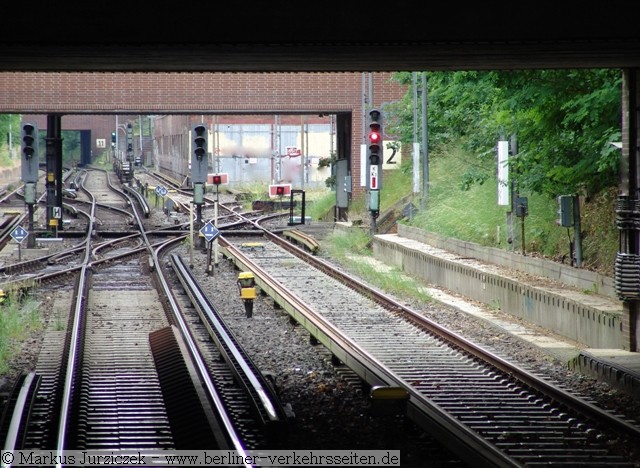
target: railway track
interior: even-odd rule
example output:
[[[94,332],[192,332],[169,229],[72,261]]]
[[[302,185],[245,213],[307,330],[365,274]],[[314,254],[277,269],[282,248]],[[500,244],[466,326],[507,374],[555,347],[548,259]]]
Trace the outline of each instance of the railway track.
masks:
[[[610,414],[453,334],[357,280],[334,270],[320,259],[313,259],[300,248],[288,247],[286,251],[274,236],[268,236],[260,249],[242,249],[240,245],[248,241],[255,243],[255,238],[222,238],[226,256],[232,257],[239,269],[253,271],[260,287],[278,303],[318,341],[327,347],[337,359],[345,363],[373,387],[397,390],[398,404],[407,397],[407,411],[411,418],[473,466],[523,466],[580,464],[584,466],[637,466],[638,461],[630,458],[640,440],[640,428],[619,415]],[[313,261],[313,267],[298,257]]]
[[[149,341],[149,334],[169,325],[165,316],[156,309],[150,309],[148,304],[159,303],[159,297],[151,278],[145,270],[144,259],[139,256],[97,268],[91,276],[91,290],[88,296],[82,355],[76,387],[75,404],[72,413],[68,447],[80,450],[103,449],[169,449],[175,447]]]
[[[233,449],[242,453],[246,446],[258,449],[282,436],[282,430],[273,430],[272,426],[287,419],[280,406],[278,414],[265,414],[264,407],[277,407],[274,394],[267,395],[267,383],[256,368],[238,364],[239,352],[230,338],[212,340],[212,329],[189,317],[189,310],[207,310],[206,299],[198,295],[197,281],[182,282],[184,300],[179,304],[163,273],[156,267],[163,264],[172,247],[186,238],[185,234],[152,245],[143,226],[142,216],[134,209],[139,230],[117,240],[97,242],[89,236],[77,246],[32,263],[31,270],[64,258],[66,264],[73,258],[76,265],[39,275],[40,288],[54,287],[66,305],[66,313],[60,319],[60,329],[49,332],[34,373],[23,377],[24,382],[37,382],[37,387],[27,390],[17,387],[11,401],[15,412],[9,420],[3,420],[0,429],[13,449],[64,449],[163,450],[192,448]],[[112,186],[105,174],[97,178],[89,178],[80,186],[88,198],[87,233],[93,233],[96,208],[94,193],[102,193],[105,185]],[[118,217],[132,216],[117,209],[104,211],[114,218],[105,224],[119,228]],[[75,276],[74,287],[61,292],[56,283],[68,275]],[[217,359],[223,347],[229,356],[234,356],[236,367]],[[116,199],[123,194],[116,189]],[[261,400],[262,410],[256,403]]]
[[[260,232],[261,249],[242,249],[240,243],[256,244],[257,237],[239,237],[251,222],[232,209],[229,213],[229,226],[240,229],[224,231],[220,241],[241,268],[254,270],[260,286],[340,362],[352,368],[373,390],[399,408],[472,466],[527,466],[581,463],[585,466],[636,466],[638,462],[626,455],[638,440],[638,427],[619,416],[611,415],[469,343],[356,280],[331,269],[329,265],[300,248],[280,246],[277,237]],[[104,229],[95,229],[90,220],[100,218],[84,207],[88,233],[107,233],[109,225],[131,233],[111,242],[92,240],[91,249],[79,241],[73,259],[69,252],[40,263],[66,263],[67,272],[53,271],[38,283],[59,297],[59,326],[49,332],[33,378],[25,375],[25,388],[12,399],[12,405],[31,415],[28,425],[20,421],[4,431],[25,448],[56,448],[59,442],[61,386],[68,376],[60,363],[69,362],[67,341],[78,300],[72,297],[68,277],[80,271],[83,255],[91,258],[88,276],[93,284],[87,304],[82,344],[76,347],[85,352],[66,368],[79,368],[73,380],[80,392],[69,397],[68,434],[63,437],[65,447],[207,448],[187,425],[177,423],[175,415],[185,410],[184,396],[171,389],[183,382],[206,381],[196,392],[215,390],[218,404],[229,408],[228,420],[241,427],[242,448],[273,447],[273,437],[264,432],[266,416],[255,418],[261,411],[238,383],[241,379],[220,356],[220,346],[211,334],[211,320],[204,311],[208,306],[190,285],[188,291],[175,274],[178,264],[159,254],[158,244],[171,243],[145,229],[132,227],[123,212],[134,203],[123,201],[119,193],[112,203],[120,209],[100,211]],[[220,425],[219,409],[190,395],[188,408],[204,407],[191,415],[198,427],[207,426],[221,446],[235,447]],[[164,292],[173,291],[171,297],[165,297],[149,274],[160,267],[166,272]],[[129,301],[116,307],[115,296],[134,297],[146,304],[156,304],[147,310]],[[108,194],[106,179],[101,179],[90,193]],[[168,234],[176,244],[187,237],[183,228]],[[161,310],[181,310],[179,315],[157,313]],[[140,425],[139,440],[135,439],[135,420]],[[316,266],[311,268],[298,257],[305,257]],[[178,360],[179,374],[169,371]],[[124,338],[118,343],[112,337],[122,334]],[[187,364],[195,353],[201,357]],[[88,208],[89,199],[78,202]],[[141,342],[147,347],[140,354]],[[153,415],[144,420],[142,413]]]
[[[289,417],[271,385],[246,353],[194,277],[180,255],[171,254],[170,259],[175,278],[172,285],[172,291],[184,290],[184,295],[176,296],[182,303],[185,319],[192,325],[191,330],[204,357],[217,390],[234,414],[234,419],[241,422],[236,424],[246,447],[250,449],[271,449],[281,446],[286,440],[288,429]]]

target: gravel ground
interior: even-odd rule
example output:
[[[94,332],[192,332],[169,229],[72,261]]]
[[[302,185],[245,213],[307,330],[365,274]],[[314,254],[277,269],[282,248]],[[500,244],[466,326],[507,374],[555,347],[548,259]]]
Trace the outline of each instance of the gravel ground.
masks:
[[[287,314],[273,306],[273,300],[263,295],[255,300],[253,317],[247,318],[237,292],[236,281],[238,272],[228,261],[222,260],[212,277],[206,276],[206,255],[199,251],[194,257],[193,272],[206,287],[210,296],[257,365],[272,376],[283,402],[290,403],[295,414],[289,444],[291,448],[350,450],[359,449],[399,449],[403,455],[402,466],[463,466],[454,456],[434,450],[431,438],[402,417],[377,416],[372,413],[366,391],[359,383],[348,378],[351,373],[345,372],[346,379],[331,363],[329,355],[323,347],[310,345],[308,333],[301,327],[291,324]],[[640,402],[604,384],[567,369],[566,365],[524,342],[452,308],[435,303],[425,305],[408,305],[471,340],[539,374],[592,400],[599,405],[640,422]],[[36,333],[22,343],[22,351],[14,361],[10,372],[0,378],[0,392],[7,392],[19,371],[33,367],[40,345],[41,333]],[[49,321],[51,299],[44,297],[40,308],[46,321]],[[183,245],[181,254],[186,258],[190,255]]]
[[[249,351],[260,368],[273,375],[284,402],[292,404],[296,415],[297,430],[292,439],[292,447],[308,446],[312,448],[397,448],[411,460],[424,460],[431,448],[430,438],[412,425],[400,419],[383,420],[373,417],[366,396],[358,385],[348,384],[338,378],[328,356],[321,346],[315,347],[310,346],[307,332],[301,327],[295,327],[289,322],[287,314],[273,308],[273,300],[260,296],[256,301],[253,318],[246,318],[242,304],[235,292],[235,283],[238,273],[223,260],[212,278],[206,275],[204,266],[195,258],[194,273],[203,284],[207,285],[208,293],[244,346]],[[434,302],[428,305],[408,304],[412,308],[486,348],[559,385],[568,388],[607,409],[640,422],[640,403],[626,394],[569,369],[562,362],[523,341],[455,309]],[[453,459],[442,459],[429,466],[451,466]]]
[[[254,302],[253,315],[247,319],[243,304],[238,295],[236,283],[239,272],[231,262],[223,259],[210,277],[206,273],[206,256],[195,255],[192,273],[204,286],[212,301],[242,345],[263,372],[272,377],[283,404],[290,404],[294,413],[287,448],[326,450],[401,450],[403,466],[424,466],[424,460],[430,460],[429,466],[465,466],[456,457],[438,447],[432,438],[403,417],[374,415],[370,404],[367,391],[353,373],[342,367],[335,367],[331,362],[331,355],[320,345],[311,345],[307,330],[291,323],[287,313],[275,307],[272,298],[260,294]],[[180,253],[186,260],[190,257],[187,247],[179,247]]]

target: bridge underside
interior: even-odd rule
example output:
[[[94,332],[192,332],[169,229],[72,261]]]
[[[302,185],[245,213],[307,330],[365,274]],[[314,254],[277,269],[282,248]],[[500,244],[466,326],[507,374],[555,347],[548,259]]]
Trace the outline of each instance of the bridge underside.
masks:
[[[153,9],[142,1],[112,8],[101,2],[85,2],[64,9],[58,2],[45,2],[36,8],[25,8],[19,2],[3,6],[4,21],[0,36],[0,71],[257,71],[397,71],[607,67],[628,68],[640,66],[640,36],[633,4],[620,0],[588,5],[574,2],[537,3],[515,8],[513,2],[477,2],[462,4],[419,5],[410,0],[398,0],[381,8],[376,2],[369,3],[328,0],[321,2],[297,2],[275,0],[260,4],[205,2]]]
[[[632,40],[615,39],[603,41],[543,42],[514,41],[499,43],[423,43],[343,44],[337,43],[315,44],[215,44],[205,43],[181,44],[0,44],[0,71],[103,71],[148,72],[324,72],[458,70],[473,70],[563,68],[640,68],[640,42]]]
[[[446,6],[417,5],[409,0],[397,0],[381,9],[378,5],[330,0],[319,2],[274,1],[260,4],[203,2],[176,7],[150,10],[143,2],[129,2],[126,6],[105,7],[103,2],[83,2],[70,9],[61,8],[58,2],[49,2],[34,8],[13,2],[21,11],[11,12],[11,6],[2,6],[7,18],[0,33],[0,72],[40,71],[217,72],[257,72],[394,71],[573,68],[619,68],[624,70],[623,101],[621,194],[636,207],[639,203],[639,172],[640,32],[632,2],[613,0],[595,5],[573,2],[555,2],[551,5],[529,4],[524,8],[514,8],[513,2],[459,4],[450,1]],[[627,349],[637,352],[640,339],[638,296],[630,297],[625,301],[626,314],[623,326]],[[621,253],[640,257],[640,229],[631,228],[621,232]]]

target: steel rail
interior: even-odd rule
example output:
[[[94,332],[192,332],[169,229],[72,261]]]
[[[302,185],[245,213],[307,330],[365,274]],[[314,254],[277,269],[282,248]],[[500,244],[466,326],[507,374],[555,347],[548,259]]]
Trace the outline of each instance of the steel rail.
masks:
[[[251,397],[254,407],[263,420],[263,425],[285,423],[286,415],[255,364],[251,360],[240,346],[237,340],[217,312],[209,299],[191,273],[180,256],[172,253],[171,257],[172,263],[180,281],[200,315],[210,335],[216,342],[220,351],[224,355],[225,359],[244,386],[247,393]],[[262,416],[266,413],[266,417]]]
[[[67,432],[69,425],[69,419],[74,391],[74,385],[76,381],[76,371],[79,364],[79,353],[82,346],[83,326],[85,322],[84,312],[89,283],[87,278],[89,271],[89,263],[91,259],[91,243],[86,241],[83,263],[78,274],[78,281],[75,290],[77,294],[73,314],[73,322],[69,342],[69,346],[60,411],[60,418],[58,426],[56,450],[59,455],[63,453],[67,440]],[[93,221],[95,217],[95,197],[87,191],[88,195],[92,201],[87,232],[91,232],[93,227]],[[61,467],[63,463],[59,462],[56,466]],[[62,460],[64,456],[57,459]]]
[[[179,306],[165,276],[156,267],[157,278],[171,309],[172,317],[177,325],[190,351],[192,358],[215,407],[226,431],[230,438],[233,448],[242,456],[245,461],[244,466],[249,468],[254,466],[246,462],[248,454],[243,442],[237,432],[230,417],[227,413],[224,403],[218,393],[207,369],[206,364],[200,354],[196,352],[197,346],[190,332],[187,324],[182,316],[179,312]],[[164,243],[153,250],[152,255],[154,264],[159,265],[159,255],[168,247],[183,240],[179,238],[169,240]]]
[[[261,287],[288,311],[293,317],[313,334],[315,338],[346,364],[354,370],[366,381],[375,386],[404,386],[392,370],[351,339],[347,337],[338,329],[306,304],[302,299],[290,292],[264,270],[253,262],[237,248],[221,236],[221,244],[227,252],[226,256],[231,257],[245,269],[253,272]],[[492,444],[453,417],[428,401],[424,401],[416,391],[409,390],[413,397],[409,402],[419,405],[418,411],[426,415],[433,431],[445,436],[458,455],[469,460],[473,459],[476,467],[511,467],[519,465],[516,461],[499,450]]]
[[[31,372],[21,375],[17,383],[20,388],[12,404],[7,403],[7,408],[3,414],[3,418],[8,417],[10,408],[12,409],[11,418],[7,430],[3,450],[10,451],[22,449],[22,447],[18,440],[22,431],[26,430],[26,426],[28,423],[30,411],[34,396],[40,383],[40,377],[34,372]],[[11,463],[6,463],[3,457],[1,468],[7,468],[11,467]],[[4,426],[5,421],[0,419]]]
[[[593,404],[578,398],[547,381],[543,380],[519,366],[513,364],[434,322],[402,304],[376,288],[365,286],[362,282],[345,272],[338,270],[323,259],[310,255],[305,251],[287,243],[271,233],[264,233],[269,239],[329,275],[343,282],[348,282],[354,289],[372,299],[384,307],[408,319],[419,327],[426,329],[441,337],[453,345],[469,353],[479,357],[488,363],[507,374],[511,375],[523,383],[552,397],[561,403],[570,408],[595,419],[604,419],[621,433],[640,438],[640,428],[622,419],[614,417],[609,413]]]

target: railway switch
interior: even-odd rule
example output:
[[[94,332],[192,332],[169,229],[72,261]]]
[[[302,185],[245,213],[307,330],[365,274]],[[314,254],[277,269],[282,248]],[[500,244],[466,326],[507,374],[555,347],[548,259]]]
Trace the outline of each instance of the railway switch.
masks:
[[[253,302],[256,297],[255,278],[252,272],[241,272],[238,277],[238,281],[237,282],[241,298],[244,304],[246,315],[249,319],[252,315],[253,309]]]

